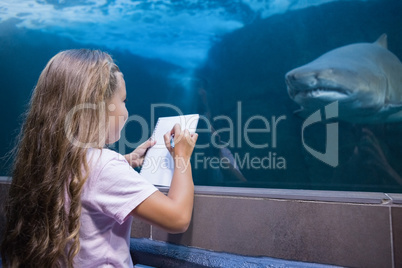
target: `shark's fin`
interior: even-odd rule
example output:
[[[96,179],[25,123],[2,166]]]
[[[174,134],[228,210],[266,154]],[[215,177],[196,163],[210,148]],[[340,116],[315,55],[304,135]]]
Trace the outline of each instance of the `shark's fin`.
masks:
[[[388,49],[387,34],[385,34],[385,33],[381,35],[374,43],[386,49]]]
[[[389,115],[386,119],[387,122],[400,122],[402,119],[402,111],[400,111]]]
[[[402,121],[402,104],[386,104],[382,109],[383,114],[386,116],[385,119],[388,122],[398,122]]]

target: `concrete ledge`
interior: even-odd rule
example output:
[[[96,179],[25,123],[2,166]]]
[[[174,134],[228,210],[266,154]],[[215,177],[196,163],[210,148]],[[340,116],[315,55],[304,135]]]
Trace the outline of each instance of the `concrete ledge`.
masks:
[[[390,194],[378,192],[364,192],[342,191],[331,191],[309,190],[276,189],[258,188],[228,187],[199,186],[195,186],[195,194],[200,195],[231,196],[252,198],[279,199],[309,201],[336,202],[341,203],[375,204],[391,204],[395,201],[399,205],[402,201],[402,194]],[[167,193],[169,187],[159,187],[160,191]]]
[[[12,179],[11,177],[4,176],[0,176],[0,183],[10,184]]]
[[[333,266],[283,260],[265,257],[250,257],[234,254],[222,253],[201,249],[176,245],[164,242],[159,242],[148,239],[141,239],[131,238],[130,249],[133,260],[141,264],[158,267],[186,267],[190,268],[201,267],[262,267],[281,268],[285,267],[304,268],[318,268],[337,267]]]
[[[229,196],[258,197],[262,198],[275,199],[297,200],[306,201],[315,201],[334,202],[351,203],[379,204],[391,202],[391,199],[386,194],[374,192],[356,192],[334,191],[303,190],[275,189],[253,188],[216,187],[197,186],[196,191],[197,194],[205,194]]]
[[[178,245],[252,257],[262,256],[299,262],[317,263],[350,267],[398,267],[402,259],[401,249],[402,241],[399,237],[401,233],[402,211],[400,194],[393,194],[370,192],[325,191],[246,188],[196,186],[193,218],[189,228],[184,234],[172,235],[152,226],[148,227],[136,220],[133,225],[133,236],[139,238],[148,238]],[[168,188],[161,188],[162,192],[167,192]]]
[[[268,189],[196,186],[193,219],[187,232],[177,235],[172,235],[137,219],[133,221],[132,237],[156,240],[169,244],[176,244],[183,251],[191,255],[194,248],[201,248],[211,253],[226,252],[226,254],[254,258],[274,258],[274,260],[286,260],[290,262],[317,263],[350,267],[402,267],[402,195],[395,193],[377,193]],[[0,204],[2,204],[9,188],[10,178],[3,176],[0,180]],[[0,207],[0,232],[3,226],[4,216]],[[148,252],[141,255],[159,259]],[[183,248],[189,247],[189,251],[184,251]],[[191,267],[203,267],[196,264]],[[160,188],[166,193],[167,188]],[[170,261],[177,263],[177,258]]]

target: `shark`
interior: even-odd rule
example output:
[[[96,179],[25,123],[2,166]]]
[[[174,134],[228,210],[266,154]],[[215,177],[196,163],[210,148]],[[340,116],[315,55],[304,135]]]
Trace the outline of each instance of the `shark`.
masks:
[[[402,121],[402,64],[398,57],[388,49],[387,34],[382,34],[374,43],[356,43],[337,48],[326,53],[311,62],[287,72],[285,78],[288,93],[291,99],[301,106],[300,110],[294,112],[306,118],[311,113],[331,103],[338,102],[339,112],[337,119],[354,123],[385,123]]]

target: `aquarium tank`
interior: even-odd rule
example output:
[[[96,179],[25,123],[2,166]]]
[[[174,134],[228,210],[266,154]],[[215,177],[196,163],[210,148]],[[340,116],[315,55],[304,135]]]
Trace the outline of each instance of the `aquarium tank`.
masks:
[[[1,163],[0,176],[11,176],[12,150],[39,75],[49,59],[60,51],[73,48],[101,49],[112,55],[125,77],[128,97],[127,106],[130,116],[122,133],[121,140],[108,146],[123,154],[130,152],[151,136],[156,121],[158,117],[197,113],[201,116],[198,126],[199,139],[192,156],[193,177],[195,185],[266,188],[359,191],[402,193],[402,30],[402,1],[398,0],[189,0],[178,1],[166,0],[131,1],[127,0],[7,0],[0,3],[0,38],[1,116],[0,149]]]

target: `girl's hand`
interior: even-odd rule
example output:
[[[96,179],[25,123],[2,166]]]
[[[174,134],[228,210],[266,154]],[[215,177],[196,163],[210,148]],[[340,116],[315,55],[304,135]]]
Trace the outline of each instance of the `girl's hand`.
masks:
[[[149,139],[143,143],[132,152],[129,154],[125,155],[125,158],[132,167],[134,168],[138,167],[142,165],[144,160],[145,154],[148,148],[149,148],[155,145],[156,143],[156,141],[151,141],[153,140]]]
[[[159,226],[170,233],[181,233],[186,231],[190,223],[193,209],[194,195],[194,185],[192,175],[191,165],[189,165],[191,155],[195,146],[199,134],[190,134],[188,130],[182,131],[180,125],[176,124],[171,131],[169,131],[164,135],[164,139],[166,147],[171,154],[175,162],[175,167],[171,184],[168,194],[166,195],[158,191],[155,192],[136,207],[131,213],[131,215],[141,218],[153,225]],[[173,134],[175,146],[172,149],[170,141]]]
[[[165,144],[168,150],[171,154],[175,161],[177,157],[186,159],[190,159],[192,153],[196,143],[198,137],[198,133],[191,134],[187,129],[182,131],[179,124],[175,124],[171,131],[167,132],[164,136]],[[174,143],[174,148],[171,148],[171,144],[170,142],[173,135]]]

